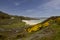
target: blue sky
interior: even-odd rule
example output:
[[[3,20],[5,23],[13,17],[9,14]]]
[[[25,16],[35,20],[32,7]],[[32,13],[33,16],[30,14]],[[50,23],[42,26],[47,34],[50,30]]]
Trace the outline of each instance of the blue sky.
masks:
[[[60,16],[60,0],[0,0],[0,11],[2,11],[12,15],[16,15],[23,16],[36,17],[43,17],[56,16]]]

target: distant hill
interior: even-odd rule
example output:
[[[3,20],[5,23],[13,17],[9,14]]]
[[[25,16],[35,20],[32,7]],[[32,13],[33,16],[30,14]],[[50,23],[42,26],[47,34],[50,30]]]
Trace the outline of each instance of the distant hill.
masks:
[[[0,19],[5,19],[16,18],[23,20],[37,20],[39,18],[34,18],[28,17],[20,16],[10,15],[1,11],[0,12]]]
[[[5,18],[10,19],[10,15],[8,15],[8,14],[1,11],[0,12],[0,19],[7,19]]]

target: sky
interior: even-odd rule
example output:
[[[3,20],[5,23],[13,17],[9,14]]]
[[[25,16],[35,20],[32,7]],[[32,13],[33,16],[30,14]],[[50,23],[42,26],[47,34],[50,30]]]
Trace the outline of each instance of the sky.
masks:
[[[60,16],[60,0],[0,0],[0,11],[2,11],[9,14],[14,15],[22,16],[35,17],[43,17],[56,16]]]

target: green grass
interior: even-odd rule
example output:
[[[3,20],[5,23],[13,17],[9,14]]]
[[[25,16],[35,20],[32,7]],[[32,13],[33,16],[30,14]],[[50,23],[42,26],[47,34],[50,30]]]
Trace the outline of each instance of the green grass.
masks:
[[[49,27],[52,28],[54,31],[53,35],[49,35],[45,37],[45,36],[38,40],[60,40],[60,25],[54,24],[53,24]]]
[[[0,20],[0,28],[3,28],[3,29],[10,29],[10,28],[21,28],[21,27],[24,27],[27,26],[27,25],[25,25],[25,22],[23,22],[20,19],[3,19],[3,20]],[[60,40],[60,25],[57,24],[53,24],[49,27],[52,28],[54,30],[54,34],[53,35],[47,36],[46,37],[45,36],[40,39],[37,40]],[[2,33],[0,33],[0,35],[7,36],[8,37],[7,35],[9,35],[10,32],[2,32]],[[17,35],[21,35],[20,33],[17,33],[16,35],[13,35],[13,36],[16,36],[15,38],[14,37],[11,40],[14,40],[17,39]],[[25,35],[29,37],[31,34],[25,34],[25,32],[23,30],[22,35],[24,34]],[[8,38],[5,38],[5,37],[0,37],[0,40],[3,40],[3,38],[5,38],[4,40],[7,40]],[[25,38],[23,37],[23,38]],[[28,25],[29,26],[29,25]],[[35,32],[34,33],[35,33]],[[11,34],[10,34],[11,35]],[[20,36],[21,37],[21,36]],[[18,37],[19,38],[19,37]]]
[[[15,28],[18,27],[16,28],[21,27],[25,26],[25,22],[20,21],[22,20],[16,19],[3,19],[5,20],[0,20],[0,29],[1,27],[4,28]]]
[[[53,39],[54,40],[60,40],[60,25],[53,25],[52,27],[55,31],[55,33]]]
[[[0,28],[9,30],[10,29],[15,28],[19,28],[27,26],[28,25],[24,25],[27,23],[21,21],[20,19],[2,19],[4,20],[0,20]],[[0,40],[4,40],[2,39],[7,40],[8,40],[8,35],[11,36],[9,35],[13,36],[20,35],[19,34],[21,33],[17,33],[14,35],[14,32],[14,31],[11,33],[11,32],[7,31],[1,32],[0,30],[0,35],[2,35],[2,37],[0,37]],[[10,37],[13,38],[9,40],[15,40],[15,38],[14,37]],[[13,34],[13,35],[12,35],[10,34]],[[23,29],[22,28],[22,30],[23,30]],[[4,36],[5,36],[5,37],[4,38]],[[16,37],[16,39],[17,39],[17,38]]]

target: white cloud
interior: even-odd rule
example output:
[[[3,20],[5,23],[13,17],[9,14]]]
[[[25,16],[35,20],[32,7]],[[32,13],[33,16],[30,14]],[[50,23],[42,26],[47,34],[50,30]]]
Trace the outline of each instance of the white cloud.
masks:
[[[51,7],[56,9],[60,9],[60,0],[51,0],[53,1],[46,3],[48,4],[44,4],[44,6]]]
[[[13,3],[17,6],[19,6],[21,4],[17,2]]]
[[[25,2],[27,2],[27,0],[23,0],[23,1],[13,3],[16,5],[17,6],[18,6]]]
[[[35,10],[32,9],[30,10],[26,10],[26,12],[33,12]]]
[[[41,11],[42,9],[41,13],[42,12],[44,16],[60,16],[60,0],[53,0],[49,2],[38,7]]]
[[[43,16],[41,17],[47,16],[45,17],[52,16],[60,16],[60,0],[53,0],[51,1],[46,3],[42,5],[41,5],[35,9],[29,9],[22,12],[22,14],[33,17],[39,17]]]

